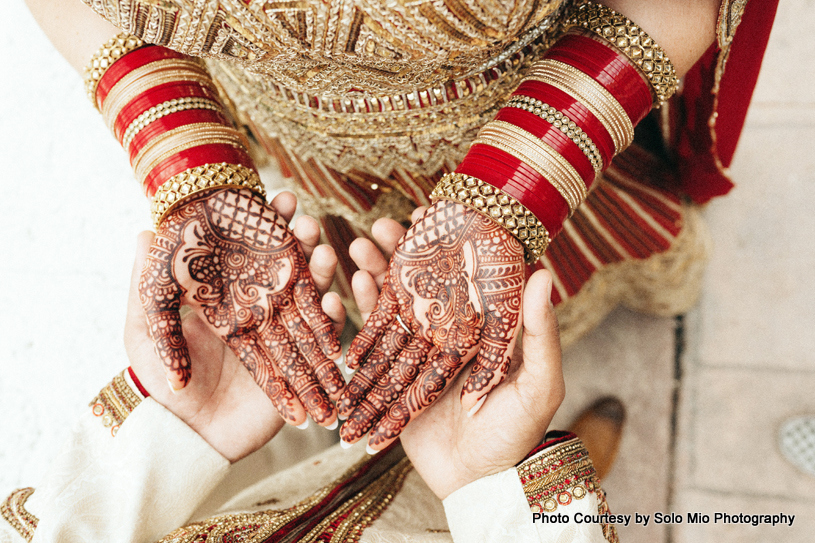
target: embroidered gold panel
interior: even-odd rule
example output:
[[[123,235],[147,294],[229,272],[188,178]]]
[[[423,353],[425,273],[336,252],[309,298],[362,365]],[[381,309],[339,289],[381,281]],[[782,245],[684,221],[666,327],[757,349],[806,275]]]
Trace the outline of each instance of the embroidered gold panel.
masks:
[[[375,94],[400,92],[412,88],[422,89],[480,72],[510,47],[519,44],[523,36],[555,12],[564,0],[314,0],[82,0],[122,30],[149,42],[167,46],[186,54],[232,60],[255,72],[272,77],[275,81],[293,90],[323,94],[344,94],[352,91]]]

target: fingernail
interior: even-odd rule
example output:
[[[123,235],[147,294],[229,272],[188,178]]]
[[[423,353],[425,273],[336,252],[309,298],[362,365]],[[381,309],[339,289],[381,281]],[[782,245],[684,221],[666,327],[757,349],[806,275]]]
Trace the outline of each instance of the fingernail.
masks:
[[[333,423],[324,427],[328,430],[335,430],[338,426],[339,420],[335,420]]]
[[[355,370],[351,368],[346,365],[345,370],[344,370],[346,374],[350,375],[354,373]]]
[[[366,445],[366,450],[367,454],[371,455],[371,456],[375,455],[380,451],[373,449],[370,445]]]
[[[336,365],[342,367],[345,362],[345,356],[341,352],[340,356],[333,360]]]
[[[341,448],[346,449],[350,448],[353,444],[351,443],[349,443],[341,439],[340,442]]]
[[[177,390],[173,385],[173,384],[168,377],[167,382],[167,384],[172,394],[177,394]]]
[[[309,425],[309,420],[310,419],[306,418],[305,422],[300,425],[296,426],[298,429],[305,430]]]
[[[548,286],[546,292],[547,292],[546,297],[548,303],[551,308],[553,306],[551,298],[553,283],[551,277],[548,282]]]
[[[470,418],[476,414],[480,409],[485,401],[487,397],[486,393],[485,395],[480,398],[476,403],[467,413],[467,417]]]
[[[338,419],[343,421],[347,420],[348,416],[349,415],[344,415],[338,414]]]

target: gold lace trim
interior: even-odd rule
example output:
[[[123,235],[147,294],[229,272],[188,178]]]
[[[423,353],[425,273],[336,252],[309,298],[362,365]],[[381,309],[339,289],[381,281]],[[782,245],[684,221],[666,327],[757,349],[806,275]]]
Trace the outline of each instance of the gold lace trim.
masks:
[[[0,506],[0,514],[22,538],[28,541],[32,540],[39,521],[37,517],[32,514],[25,509],[25,504],[28,499],[36,489],[29,487],[13,491]]]

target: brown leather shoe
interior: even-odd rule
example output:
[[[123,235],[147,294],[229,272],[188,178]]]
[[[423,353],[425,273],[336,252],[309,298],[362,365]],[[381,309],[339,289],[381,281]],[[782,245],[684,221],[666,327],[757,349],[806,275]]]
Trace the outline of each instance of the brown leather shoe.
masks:
[[[570,430],[581,438],[584,443],[598,475],[601,480],[608,474],[614,462],[619,448],[625,416],[625,408],[618,398],[610,397],[605,397],[598,400],[581,414],[571,426]]]

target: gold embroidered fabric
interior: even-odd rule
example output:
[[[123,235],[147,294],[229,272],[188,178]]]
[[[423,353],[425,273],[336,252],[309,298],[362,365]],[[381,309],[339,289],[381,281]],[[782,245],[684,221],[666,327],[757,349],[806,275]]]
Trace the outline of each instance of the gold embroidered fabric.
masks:
[[[535,456],[523,462],[516,468],[532,512],[555,512],[559,505],[568,505],[574,499],[582,499],[589,493],[595,492],[599,487],[595,470],[589,458],[588,453],[579,438],[574,438],[546,449],[543,453]]]
[[[142,400],[139,394],[133,391],[125,377],[126,369],[114,377],[89,404],[94,415],[101,418],[102,423],[106,428],[110,428],[111,435],[115,436],[125,419]]]
[[[16,490],[9,495],[0,507],[0,514],[27,542],[32,540],[39,521],[37,517],[30,513],[25,508],[25,504],[28,499],[34,492],[34,488],[29,487]]]
[[[189,55],[230,60],[256,73],[266,75],[293,91],[332,95],[358,94],[371,96],[426,88],[483,71],[513,48],[524,47],[529,34],[557,11],[563,0],[518,0],[510,3],[493,0],[463,0],[371,2],[360,0],[82,0],[98,13],[123,30],[147,42],[163,45]]]

